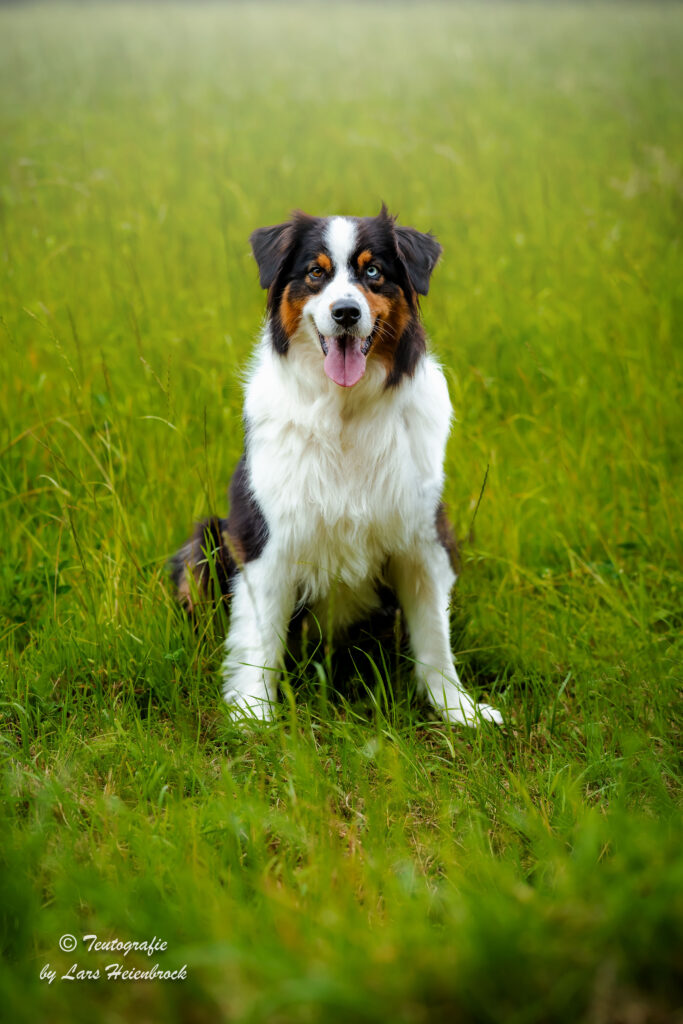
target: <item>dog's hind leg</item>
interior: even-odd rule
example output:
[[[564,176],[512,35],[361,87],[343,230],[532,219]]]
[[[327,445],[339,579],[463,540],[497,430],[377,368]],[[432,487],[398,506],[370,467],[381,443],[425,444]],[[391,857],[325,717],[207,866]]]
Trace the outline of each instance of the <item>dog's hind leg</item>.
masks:
[[[217,517],[212,517],[198,524],[190,540],[172,557],[169,568],[172,580],[176,587],[178,599],[190,615],[194,612],[196,601],[208,600],[215,604],[221,597],[228,597],[231,581],[237,569],[228,536],[228,520]]]

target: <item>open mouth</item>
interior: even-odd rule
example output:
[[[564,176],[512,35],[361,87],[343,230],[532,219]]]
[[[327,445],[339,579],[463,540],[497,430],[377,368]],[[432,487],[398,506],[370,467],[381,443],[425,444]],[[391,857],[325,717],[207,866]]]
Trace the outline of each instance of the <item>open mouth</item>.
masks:
[[[374,330],[365,338],[349,334],[336,336],[324,336],[318,331],[320,345],[325,356],[324,370],[329,379],[342,387],[352,387],[361,379],[365,372],[367,355],[373,342]]]

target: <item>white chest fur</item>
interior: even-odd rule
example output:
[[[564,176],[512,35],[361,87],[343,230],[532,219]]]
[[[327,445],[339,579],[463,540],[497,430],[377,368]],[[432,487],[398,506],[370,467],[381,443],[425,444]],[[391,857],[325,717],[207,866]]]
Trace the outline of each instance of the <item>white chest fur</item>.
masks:
[[[265,337],[248,382],[245,403],[248,469],[252,491],[265,516],[269,533],[268,546],[279,571],[292,573],[301,598],[315,605],[324,604],[334,592],[344,613],[334,615],[341,622],[373,604],[375,584],[388,557],[411,547],[418,538],[434,528],[434,516],[443,483],[443,459],[451,412],[445,380],[436,363],[426,357],[413,377],[392,390],[384,390],[381,366],[348,392],[317,373],[293,351],[285,360],[273,352]]]

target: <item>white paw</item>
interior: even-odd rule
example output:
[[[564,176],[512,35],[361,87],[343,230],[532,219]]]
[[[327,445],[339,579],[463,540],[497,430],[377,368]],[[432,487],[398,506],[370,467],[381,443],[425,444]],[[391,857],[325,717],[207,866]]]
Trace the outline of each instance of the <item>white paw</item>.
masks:
[[[224,693],[224,699],[229,706],[232,717],[237,721],[243,724],[247,724],[259,721],[268,722],[274,719],[276,706],[265,696],[257,696],[226,689]]]
[[[481,703],[477,704],[466,693],[458,693],[449,697],[448,706],[440,706],[441,714],[445,720],[453,723],[465,725],[472,728],[478,727],[485,722],[490,722],[500,726],[504,723],[501,713],[488,704]]]

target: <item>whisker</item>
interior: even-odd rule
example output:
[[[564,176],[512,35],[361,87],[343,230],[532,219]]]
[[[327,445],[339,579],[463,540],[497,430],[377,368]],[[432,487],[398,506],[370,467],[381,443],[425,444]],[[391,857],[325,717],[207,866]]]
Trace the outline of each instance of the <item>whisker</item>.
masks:
[[[373,330],[373,342],[375,339],[384,340],[393,336],[393,332],[388,324],[384,321],[378,319]]]

